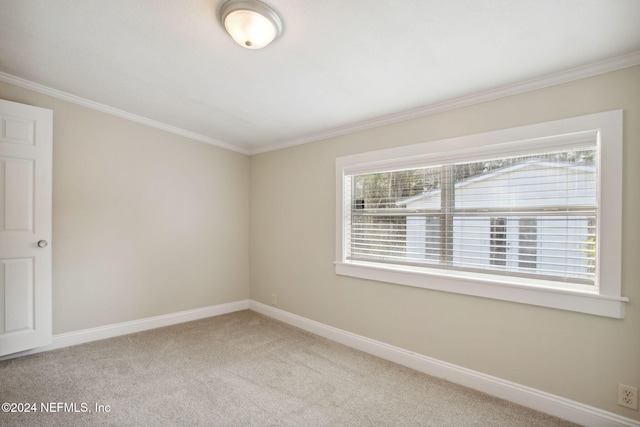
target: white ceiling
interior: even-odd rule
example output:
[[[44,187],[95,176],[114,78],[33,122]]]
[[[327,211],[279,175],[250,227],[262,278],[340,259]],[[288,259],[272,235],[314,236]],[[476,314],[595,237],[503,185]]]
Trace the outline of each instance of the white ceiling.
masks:
[[[283,36],[262,50],[249,50],[236,45],[219,24],[215,11],[224,0],[0,0],[0,70],[5,81],[25,81],[43,90],[74,97],[157,124],[239,152],[252,153],[305,142],[352,129],[432,105],[620,57],[640,58],[640,0],[264,0],[280,14],[285,26]]]

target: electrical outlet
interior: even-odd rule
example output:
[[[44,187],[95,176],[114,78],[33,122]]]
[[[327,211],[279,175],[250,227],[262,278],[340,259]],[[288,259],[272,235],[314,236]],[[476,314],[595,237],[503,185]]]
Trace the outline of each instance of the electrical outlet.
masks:
[[[639,388],[623,384],[618,384],[618,405],[626,407],[633,409],[638,410],[638,389]]]
[[[272,294],[271,299],[271,303],[273,306],[277,306],[277,296],[276,294]]]

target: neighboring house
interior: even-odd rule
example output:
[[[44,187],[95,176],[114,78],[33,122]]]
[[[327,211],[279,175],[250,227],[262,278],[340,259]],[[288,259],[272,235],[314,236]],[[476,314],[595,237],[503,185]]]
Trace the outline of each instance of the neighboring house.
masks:
[[[453,265],[469,268],[490,268],[499,271],[527,274],[563,276],[572,281],[593,282],[594,265],[588,253],[596,249],[593,234],[596,224],[596,211],[595,166],[531,160],[467,178],[455,184],[453,209],[451,211],[453,241],[450,261]],[[398,206],[421,213],[406,217],[406,239],[405,256],[420,263],[439,263],[442,246],[440,228],[444,214],[441,210],[441,191],[438,189],[396,202]]]

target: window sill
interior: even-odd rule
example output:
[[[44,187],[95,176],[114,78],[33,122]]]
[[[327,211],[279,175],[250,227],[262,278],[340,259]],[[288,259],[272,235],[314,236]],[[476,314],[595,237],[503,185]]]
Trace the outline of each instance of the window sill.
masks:
[[[435,290],[488,298],[540,306],[614,318],[624,318],[624,308],[628,298],[601,295],[595,292],[547,287],[535,284],[515,284],[509,282],[509,277],[472,274],[460,274],[454,271],[440,271],[412,268],[385,266],[378,264],[362,262],[335,262],[336,274],[346,276]]]

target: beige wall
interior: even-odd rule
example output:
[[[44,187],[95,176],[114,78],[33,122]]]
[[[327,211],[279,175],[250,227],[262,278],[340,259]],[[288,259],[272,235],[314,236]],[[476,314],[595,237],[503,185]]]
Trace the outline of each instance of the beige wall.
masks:
[[[54,113],[53,204],[53,333],[62,333],[241,300],[249,297],[248,228],[249,220],[248,157],[0,82],[0,98],[51,109]]]
[[[273,293],[277,294],[279,308],[330,325],[458,365],[555,394],[632,418],[640,419],[639,412],[616,406],[618,382],[640,386],[640,218],[640,66],[473,106],[323,141],[254,156],[251,160],[251,298],[269,305]],[[363,280],[335,275],[333,266],[335,245],[335,158],[343,155],[571,117],[615,109],[624,109],[624,183],[623,294],[630,298],[625,319],[620,320],[520,304]]]
[[[284,150],[247,157],[0,82],[0,98],[54,110],[54,210],[53,217],[54,271],[54,333],[61,333],[250,298],[268,304],[276,293],[280,309],[461,366],[509,380],[639,420],[640,413],[616,406],[617,382],[640,386],[640,216],[640,189],[640,66],[482,104]],[[625,319],[620,320],[338,276],[334,274],[335,222],[335,160],[337,156],[505,128],[621,108],[625,110],[623,294],[631,299]]]

